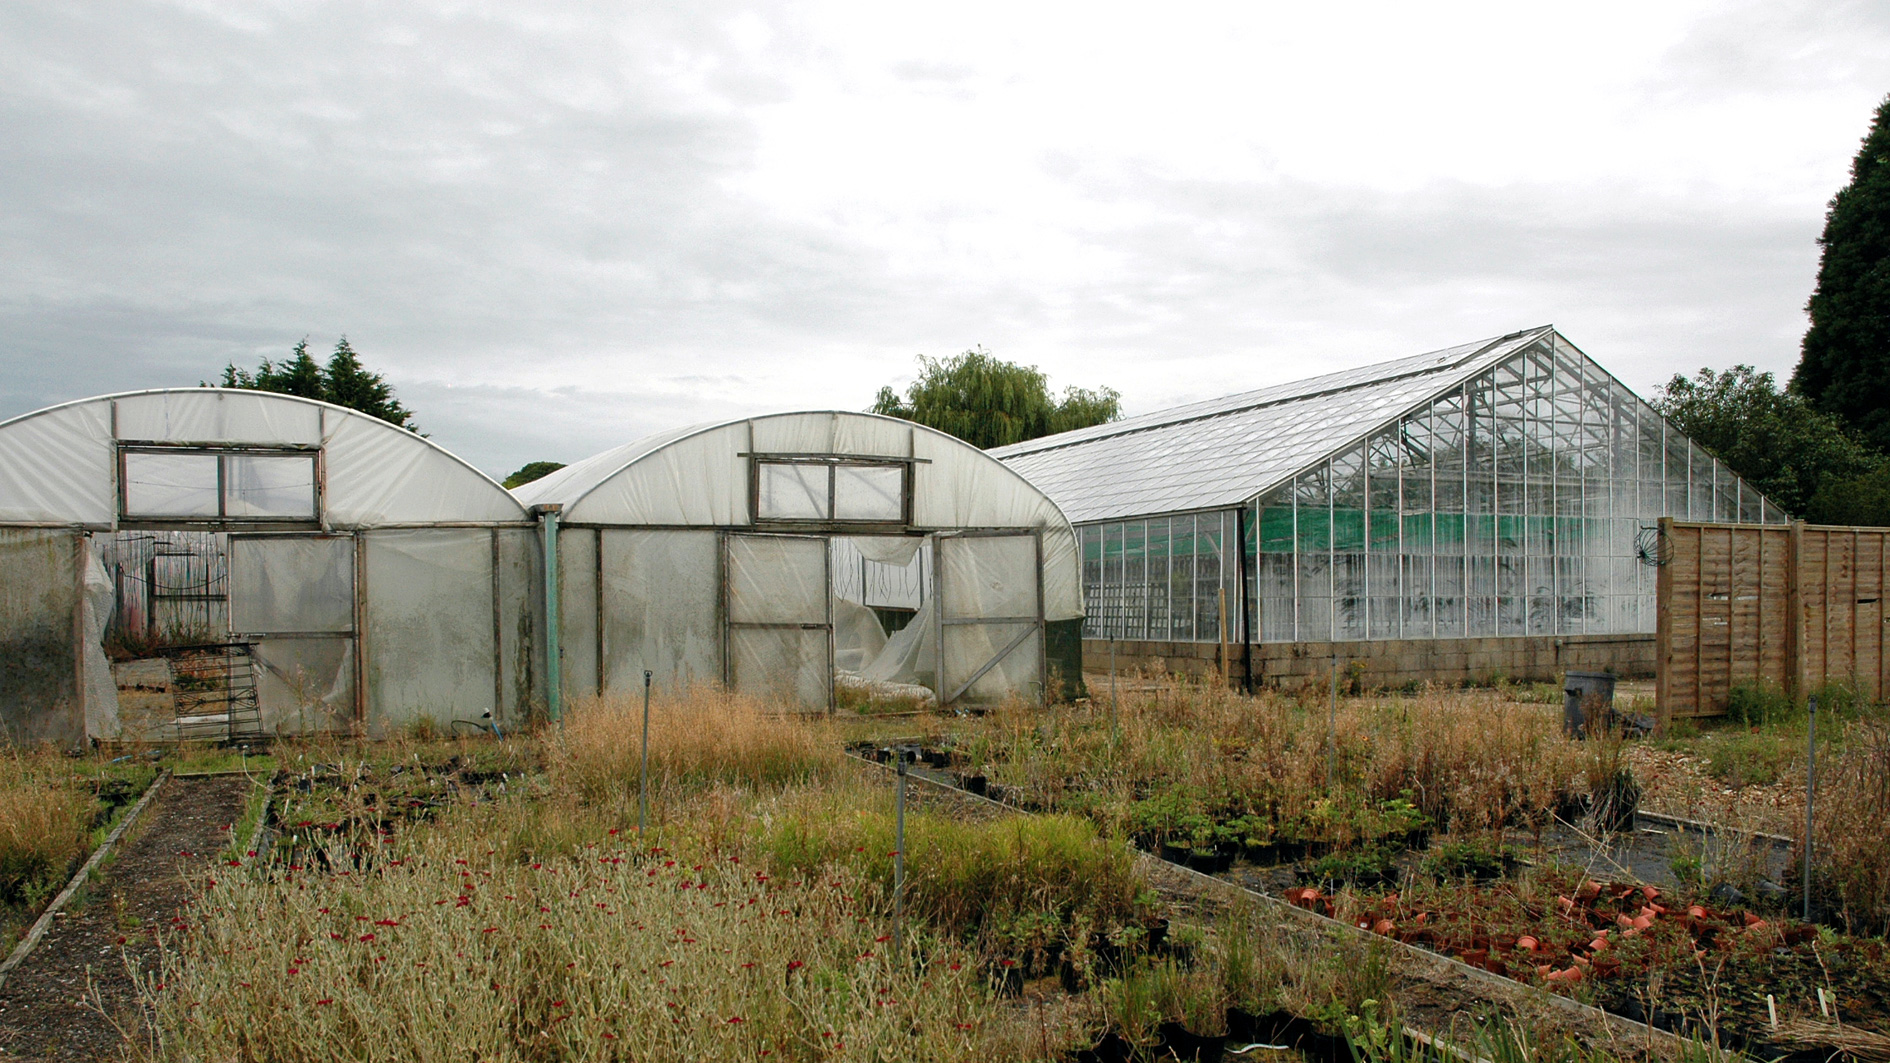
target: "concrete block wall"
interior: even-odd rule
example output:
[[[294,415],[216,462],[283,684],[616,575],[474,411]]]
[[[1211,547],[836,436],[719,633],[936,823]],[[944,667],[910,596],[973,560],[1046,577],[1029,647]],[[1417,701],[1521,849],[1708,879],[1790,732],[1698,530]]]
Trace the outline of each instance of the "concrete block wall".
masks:
[[[1625,678],[1653,677],[1656,663],[1655,635],[1639,635],[1545,636],[1254,644],[1251,650],[1254,684],[1288,689],[1326,682],[1336,653],[1343,679],[1356,679],[1367,687],[1397,687],[1427,681],[1448,684],[1489,681],[1499,676],[1515,681],[1554,682],[1566,671],[1611,671]],[[1118,671],[1138,670],[1201,677],[1221,674],[1217,643],[1116,641],[1113,646]],[[1085,670],[1095,675],[1109,670],[1111,642],[1087,638],[1084,643]],[[1242,646],[1228,645],[1228,675],[1237,683],[1243,674]]]

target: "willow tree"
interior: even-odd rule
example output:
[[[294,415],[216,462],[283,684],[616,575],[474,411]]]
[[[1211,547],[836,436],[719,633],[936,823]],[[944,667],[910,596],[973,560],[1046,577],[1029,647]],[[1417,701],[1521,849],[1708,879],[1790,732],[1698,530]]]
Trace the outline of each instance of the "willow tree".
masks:
[[[949,433],[983,450],[1115,420],[1120,416],[1120,394],[1106,387],[1095,390],[1067,387],[1060,399],[1052,395],[1046,375],[1034,366],[1024,366],[999,359],[979,347],[955,356],[937,359],[919,355],[920,374],[902,397],[890,387],[882,387],[869,411],[912,421]]]

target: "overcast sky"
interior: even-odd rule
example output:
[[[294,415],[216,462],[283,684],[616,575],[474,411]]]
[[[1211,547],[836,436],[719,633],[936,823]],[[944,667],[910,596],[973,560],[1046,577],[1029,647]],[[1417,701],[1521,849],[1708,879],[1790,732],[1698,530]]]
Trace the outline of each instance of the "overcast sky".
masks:
[[[0,7],[0,418],[102,391],[193,384],[309,341],[323,352],[344,332],[438,441],[499,476],[531,459],[571,460],[667,426],[785,408],[865,408],[881,384],[910,382],[917,354],[947,355],[975,344],[1048,371],[1053,385],[1115,386],[1131,414],[1550,322],[1645,396],[1674,372],[1748,361],[1787,377],[1796,360],[1824,212],[1890,82],[1890,3],[1285,4],[745,3],[252,3],[10,0]]]

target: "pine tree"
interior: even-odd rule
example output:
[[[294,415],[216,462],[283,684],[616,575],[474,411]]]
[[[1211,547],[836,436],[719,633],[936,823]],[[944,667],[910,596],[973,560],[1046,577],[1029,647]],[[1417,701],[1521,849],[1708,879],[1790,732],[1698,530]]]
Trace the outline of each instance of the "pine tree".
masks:
[[[870,412],[911,420],[948,433],[984,450],[1109,421],[1120,416],[1120,395],[1109,387],[1093,391],[1069,387],[1060,403],[1051,397],[1046,376],[1034,366],[1022,366],[1001,360],[979,347],[942,360],[919,356],[921,373],[903,398],[890,387],[882,387]]]
[[[1890,97],[1879,105],[1870,131],[1854,161],[1851,182],[1832,199],[1820,243],[1822,252],[1816,287],[1807,307],[1812,322],[1803,340],[1802,356],[1791,384],[1818,408],[1839,418],[1879,451],[1890,451]]]
[[[344,335],[338,343],[325,368],[310,355],[306,338],[295,346],[291,358],[278,363],[265,359],[253,373],[227,364],[222,376],[221,387],[266,391],[325,401],[365,413],[417,433],[412,412],[395,399],[392,386],[386,383],[382,375],[368,371]]]

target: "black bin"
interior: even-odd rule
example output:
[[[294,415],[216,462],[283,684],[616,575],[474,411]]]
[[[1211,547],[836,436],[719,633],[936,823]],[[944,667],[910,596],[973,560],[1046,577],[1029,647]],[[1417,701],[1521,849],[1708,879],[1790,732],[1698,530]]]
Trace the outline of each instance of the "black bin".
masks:
[[[1565,697],[1564,732],[1573,737],[1583,737],[1590,723],[1605,726],[1613,715],[1612,704],[1616,677],[1609,673],[1569,671],[1565,675],[1563,686]]]

